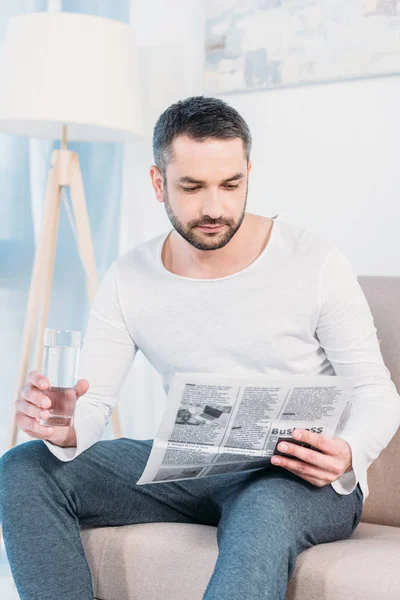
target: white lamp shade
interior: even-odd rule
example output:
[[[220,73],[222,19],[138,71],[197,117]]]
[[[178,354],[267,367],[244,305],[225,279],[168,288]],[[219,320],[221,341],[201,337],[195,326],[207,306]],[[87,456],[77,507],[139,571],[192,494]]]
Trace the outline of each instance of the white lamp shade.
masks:
[[[0,55],[0,131],[11,134],[53,139],[61,139],[63,125],[68,125],[68,140],[120,142],[137,140],[142,135],[143,129],[137,67],[134,29],[129,25],[106,18],[81,14],[54,12],[39,12],[10,18]]]

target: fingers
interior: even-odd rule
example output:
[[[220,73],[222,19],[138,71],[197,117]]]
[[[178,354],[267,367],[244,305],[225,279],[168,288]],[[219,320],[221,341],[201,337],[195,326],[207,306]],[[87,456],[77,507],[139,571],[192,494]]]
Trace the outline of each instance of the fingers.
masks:
[[[279,451],[293,456],[293,458],[282,456],[273,456],[271,459],[272,464],[278,465],[290,471],[316,486],[321,487],[336,480],[341,472],[337,457],[337,444],[335,440],[332,440],[320,434],[304,429],[295,429],[292,433],[292,437],[296,440],[309,444],[321,452],[312,449],[306,448],[294,443],[281,443],[276,447]]]
[[[34,403],[25,399],[24,397],[19,397],[16,403],[16,408],[17,412],[20,412],[32,418],[37,419],[43,419],[45,420],[49,418],[50,414],[49,409],[41,408],[41,405],[37,405]]]
[[[24,399],[28,402],[38,407],[48,409],[51,405],[51,401],[49,397],[44,393],[35,387],[31,385],[27,385],[20,389],[20,393],[17,402],[18,405],[20,399]]]
[[[37,437],[41,439],[48,437],[54,432],[54,428],[42,425],[38,421],[38,419],[47,420],[50,416],[51,399],[43,392],[51,386],[47,378],[42,376],[37,370],[29,373],[28,379],[29,383],[20,389],[16,403],[16,411],[14,420],[17,426],[33,437]]]
[[[50,388],[50,384],[49,380],[38,371],[32,371],[28,377],[29,384],[34,387],[38,388],[38,390],[42,389],[46,389]],[[77,395],[78,398],[83,395],[87,392],[89,388],[89,382],[85,379],[80,379],[75,386]],[[29,385],[24,387],[28,389],[31,387]],[[31,401],[29,397],[25,398],[29,401]]]
[[[50,383],[48,379],[40,373],[37,371],[33,371],[29,373],[28,378],[29,383],[34,386],[40,389],[46,389],[50,387]]]
[[[83,395],[87,392],[89,388],[89,384],[87,380],[86,379],[82,379],[78,381],[75,387],[76,389],[77,398],[78,398]]]
[[[332,456],[325,455],[312,449],[305,448],[297,444],[284,442],[278,443],[277,449],[280,451],[295,457],[306,463],[317,466],[321,469],[328,471],[335,472],[337,467],[336,462]]]
[[[15,422],[22,430],[30,435],[35,434],[34,437],[38,437],[42,439],[47,437],[54,432],[54,428],[42,425],[41,426],[37,420],[21,412],[17,412],[15,416]]]
[[[317,482],[315,485],[324,485],[335,478],[332,473],[329,473],[317,467],[312,466],[299,460],[286,458],[281,456],[274,456],[271,460],[272,464],[278,465],[288,470],[306,480],[312,483]]]
[[[52,439],[58,428],[40,424],[39,420],[46,421],[50,416],[51,400],[46,394],[46,390],[50,390],[50,381],[38,371],[32,371],[28,376],[28,383],[20,389],[16,404],[15,422],[17,426],[32,437],[42,439]],[[82,379],[76,383],[76,394],[78,398],[86,393],[89,387],[88,380]]]
[[[335,454],[334,446],[334,442],[330,439],[321,434],[310,431],[306,429],[297,429],[297,428],[293,430],[292,435],[296,440],[300,440],[310,444],[322,452],[326,454]]]

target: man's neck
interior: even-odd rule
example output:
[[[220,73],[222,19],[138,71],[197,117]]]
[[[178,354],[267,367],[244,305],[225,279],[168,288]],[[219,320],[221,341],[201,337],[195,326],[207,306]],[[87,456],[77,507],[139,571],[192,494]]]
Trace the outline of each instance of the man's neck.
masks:
[[[196,249],[175,231],[170,234],[164,244],[162,255],[162,260],[165,268],[173,273],[181,276],[202,279],[210,279],[228,276],[246,268],[256,259],[268,244],[274,220],[247,212],[241,226],[231,240],[222,248],[216,250],[204,251]]]

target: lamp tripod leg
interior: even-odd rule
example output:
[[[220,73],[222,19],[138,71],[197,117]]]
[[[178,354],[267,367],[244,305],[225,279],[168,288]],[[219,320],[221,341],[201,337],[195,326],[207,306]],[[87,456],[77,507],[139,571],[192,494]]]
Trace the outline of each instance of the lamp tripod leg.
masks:
[[[56,229],[59,217],[59,168],[57,154],[53,152],[50,165],[44,205],[42,225],[35,255],[28,298],[24,329],[23,333],[16,388],[14,398],[15,402],[18,398],[20,388],[26,384],[29,365],[32,350],[39,311],[43,314],[41,320],[46,319],[50,296],[50,289],[48,284],[54,262],[55,244],[57,233]],[[17,426],[13,420],[7,445],[9,449],[15,446],[17,439]],[[43,336],[43,332],[38,331],[38,337]],[[15,403],[12,408],[14,412]]]

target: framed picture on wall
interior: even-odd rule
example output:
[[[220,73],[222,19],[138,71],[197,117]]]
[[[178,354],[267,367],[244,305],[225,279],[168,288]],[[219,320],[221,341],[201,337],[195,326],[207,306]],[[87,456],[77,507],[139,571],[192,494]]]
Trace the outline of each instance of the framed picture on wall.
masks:
[[[400,0],[206,0],[204,89],[206,93],[212,95],[260,90],[400,74]]]

